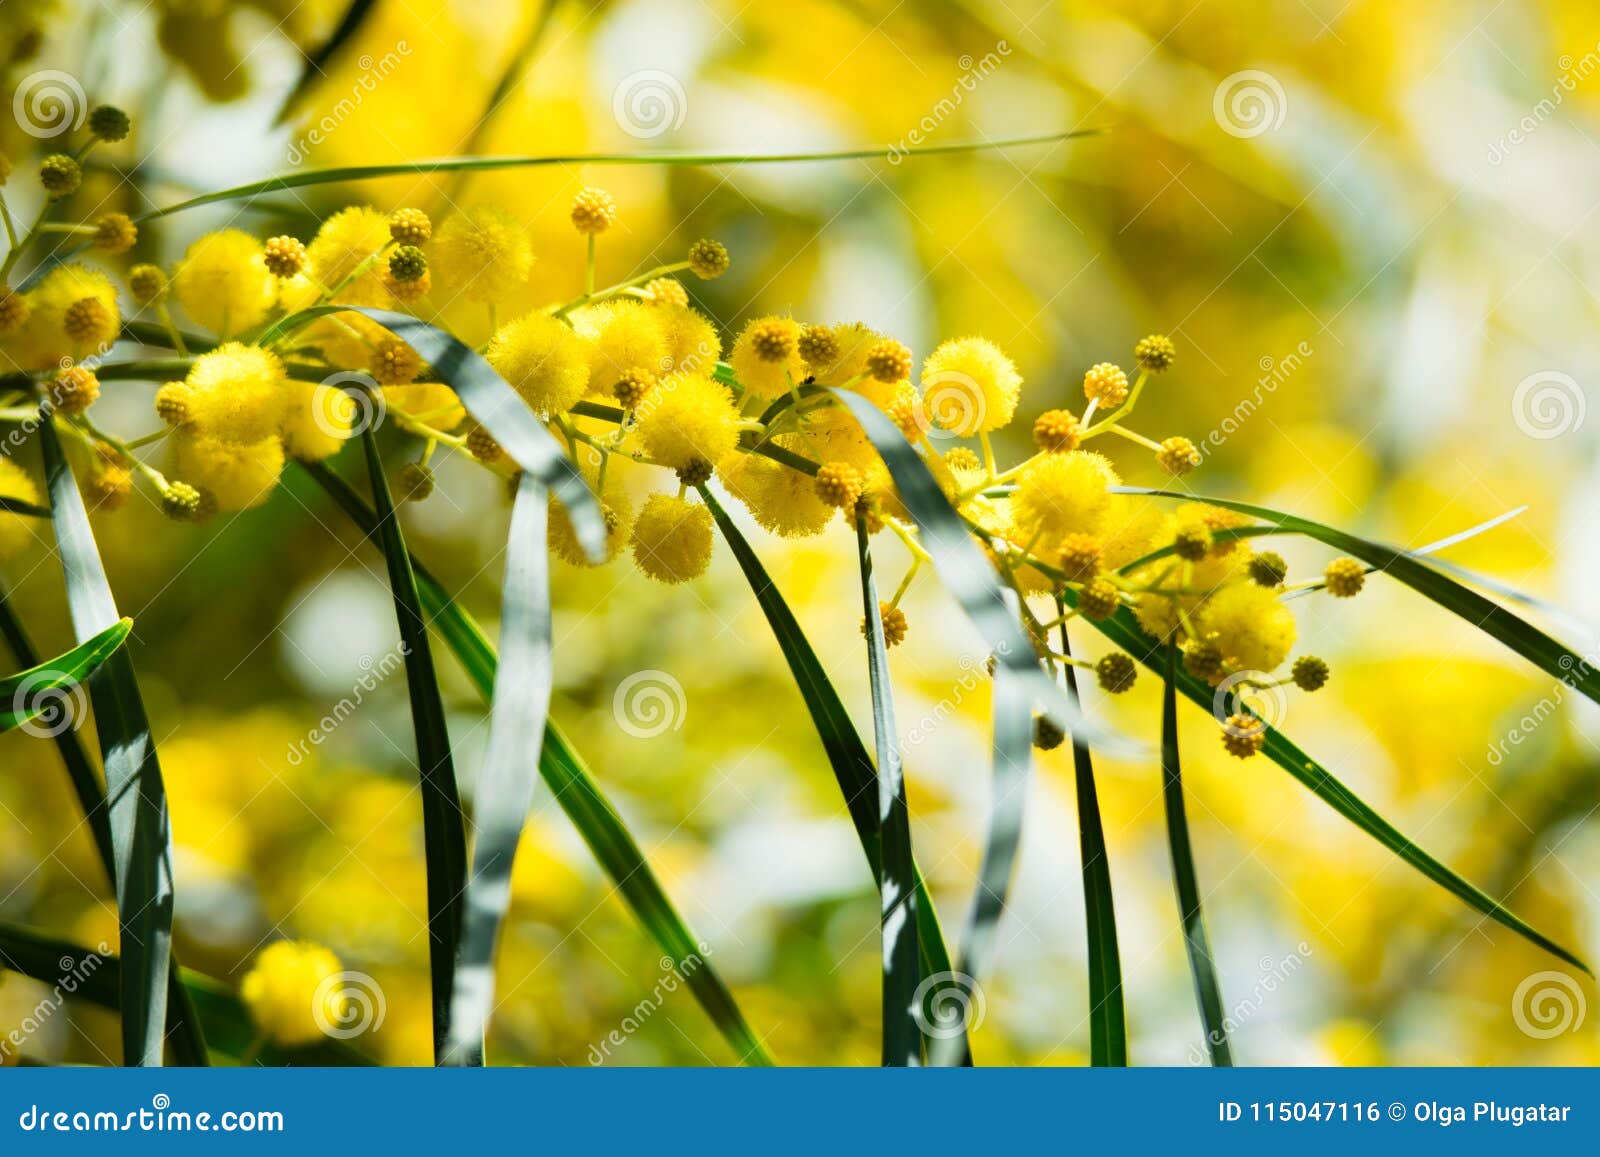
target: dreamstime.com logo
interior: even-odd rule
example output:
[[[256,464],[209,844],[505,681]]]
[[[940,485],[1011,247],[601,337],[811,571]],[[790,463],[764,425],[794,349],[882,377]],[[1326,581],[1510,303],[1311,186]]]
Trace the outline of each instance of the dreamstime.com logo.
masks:
[[[942,440],[968,436],[984,427],[987,414],[987,404],[984,392],[973,377],[957,371],[943,371],[925,377],[922,382],[922,391],[914,405],[916,423],[931,439]]]
[[[1231,718],[1241,715],[1259,720],[1275,730],[1281,723],[1287,710],[1287,698],[1282,688],[1271,684],[1272,678],[1268,673],[1257,670],[1242,670],[1229,675],[1218,684],[1214,692],[1212,712],[1219,725],[1230,734],[1242,738],[1257,734],[1259,727],[1242,729],[1229,722]]]
[[[1552,970],[1533,973],[1524,979],[1515,990],[1511,1003],[1512,1018],[1520,1031],[1534,1039],[1550,1039],[1568,1033],[1576,1033],[1582,1026],[1586,1017],[1586,1000],[1578,981],[1566,973]]]
[[[1582,426],[1586,416],[1587,402],[1585,391],[1573,377],[1560,371],[1547,370],[1532,374],[1522,380],[1514,390],[1511,405],[1513,421],[1522,433],[1537,440],[1550,440],[1575,432]]]
[[[25,734],[41,738],[54,738],[71,729],[88,712],[87,693],[82,682],[61,686],[65,673],[49,670],[33,672],[19,683],[13,695],[12,710],[15,716],[26,718],[18,726]]]
[[[87,115],[87,99],[83,87],[73,75],[59,70],[41,70],[26,76],[14,92],[12,105],[15,122],[26,133],[40,140],[55,138],[82,127]]]
[[[629,675],[618,684],[613,697],[613,713],[616,721],[624,732],[638,739],[650,739],[682,728],[687,712],[686,696],[681,683],[668,672],[648,668]]]
[[[1287,96],[1280,82],[1272,75],[1264,71],[1251,69],[1236,72],[1226,77],[1218,84],[1213,96],[1213,111],[1216,122],[1227,133],[1240,139],[1250,139],[1281,127],[1287,115]]]
[[[983,1022],[986,1011],[986,1001],[982,990],[973,977],[964,973],[951,971],[931,974],[919,983],[912,997],[912,1015],[923,1034],[931,1039],[951,1039],[977,1029]]]
[[[371,975],[357,971],[343,971],[324,978],[314,993],[312,1006],[313,1018],[320,1031],[334,1039],[347,1040],[381,1028],[386,1016],[386,997],[381,987]]]
[[[326,377],[312,394],[311,415],[316,428],[328,437],[338,439],[357,437],[382,425],[386,412],[384,396],[375,378],[362,371],[343,371]]]
[[[682,84],[671,74],[658,70],[639,70],[624,77],[613,92],[613,114],[617,124],[629,135],[641,140],[653,139],[681,127],[687,113],[687,96]]]

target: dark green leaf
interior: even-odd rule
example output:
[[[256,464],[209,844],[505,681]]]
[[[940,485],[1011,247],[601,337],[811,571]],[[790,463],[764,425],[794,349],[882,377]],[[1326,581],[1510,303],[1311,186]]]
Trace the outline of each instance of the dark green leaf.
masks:
[[[892,687],[865,514],[857,514],[857,537],[877,756],[878,806],[881,852],[879,880],[882,947],[882,1063],[887,1066],[916,1066],[922,1062],[922,1037],[917,1018],[917,989],[920,982],[914,877],[915,870],[898,731],[895,719]]]
[[[124,1060],[129,1065],[161,1066],[170,968],[173,895],[170,822],[159,764],[133,666],[126,649],[119,648],[88,680],[105,773],[124,964],[121,974]],[[54,525],[74,631],[81,642],[120,622],[80,493],[60,445],[52,417],[42,413],[39,427]]]
[[[513,862],[537,783],[536,771],[552,693],[551,622],[547,543],[548,491],[533,474],[524,474],[517,488],[507,544],[501,620],[501,656],[493,687],[490,733],[474,800],[475,838],[471,875],[466,886],[464,925],[456,975],[447,1063],[482,1064],[482,1040],[493,1008],[495,946],[509,904]]]
[[[0,511],[39,518],[48,518],[52,515],[49,509],[9,496],[0,496]]]
[[[109,951],[92,950],[8,925],[0,925],[0,966],[49,986],[59,986],[59,994],[115,1012],[119,1007],[121,984],[121,960]],[[235,994],[212,979],[189,970],[178,970],[173,977],[219,1055],[238,1059],[251,1054],[258,1035],[245,1006]],[[372,1063],[339,1041],[330,1040],[293,1051],[267,1047],[254,1059],[268,1065],[352,1066]],[[197,1063],[206,1064],[204,1053]]]
[[[375,537],[384,552],[404,656],[421,787],[425,853],[434,1044],[436,1060],[443,1058],[449,1033],[455,964],[462,933],[462,908],[467,876],[464,821],[452,758],[445,715],[413,571],[387,485],[373,432],[370,428],[362,433],[376,518]]]
[[[739,564],[770,625],[812,719],[875,879],[880,879],[882,849],[877,807],[878,783],[874,764],[829,678],[794,615],[745,538],[709,490],[703,486],[698,490]],[[937,914],[920,873],[913,865],[919,950],[922,959],[924,983],[931,980],[938,986],[951,987],[953,972]],[[924,1003],[933,1002],[935,993],[924,990]],[[959,1036],[965,1049],[965,1028]]]
[[[338,24],[327,40],[305,58],[300,76],[280,107],[274,121],[275,126],[281,125],[294,113],[305,96],[325,75],[337,55],[360,30],[365,21],[375,8],[377,0],[352,0]]]
[[[553,721],[547,721],[538,763],[540,775],[622,897],[657,945],[681,966],[694,960],[694,968],[682,970],[688,987],[742,1062],[768,1066],[772,1059],[749,1026],[727,986],[706,958],[707,950],[679,915],[644,855],[576,751]],[[472,617],[449,597],[442,585],[413,559],[412,564],[421,600],[431,626],[446,643],[486,704],[492,697],[498,662],[495,650]],[[330,495],[357,527],[369,535],[376,526],[376,515],[344,481],[322,464],[302,464],[303,469]]]
[[[1163,796],[1174,881],[1187,954],[1210,1058],[1214,1066],[1231,1066],[1232,1062],[1218,978],[1206,933],[1182,787],[1176,709],[1177,648],[1170,645],[1164,648],[1164,667],[1161,758],[1163,777]]]
[[[0,680],[0,733],[36,719],[42,713],[48,714],[46,732],[53,731],[55,726],[70,727],[72,723],[69,694],[120,647],[131,629],[132,619],[125,618],[64,654],[37,664],[26,670]]]
[[[1074,739],[1073,748],[1087,936],[1092,1066],[1127,1066],[1128,1054],[1123,990],[1109,858],[1098,799],[1090,748]],[[1067,664],[1065,670],[1068,694],[1080,703],[1074,666]],[[1066,623],[1059,628],[1063,654],[1072,655]]]

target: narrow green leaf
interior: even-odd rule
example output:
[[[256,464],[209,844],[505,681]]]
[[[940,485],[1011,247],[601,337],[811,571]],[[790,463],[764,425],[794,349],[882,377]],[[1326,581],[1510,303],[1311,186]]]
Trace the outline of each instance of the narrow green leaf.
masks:
[[[1476,910],[1556,956],[1589,973],[1590,969],[1581,959],[1540,932],[1416,845],[1330,772],[1280,732],[1268,726],[1264,753],[1325,803],[1407,863]],[[1130,610],[1123,608],[1106,620],[1090,620],[1090,624],[1153,672],[1165,674],[1160,646],[1142,631]],[[1214,712],[1214,689],[1179,668],[1175,684],[1184,695],[1208,713]],[[1075,605],[1075,596],[1068,592],[1067,599]]]
[[[706,957],[708,950],[679,915],[643,853],[577,752],[552,720],[547,720],[538,763],[540,775],[567,816],[648,934],[678,965],[698,960],[693,970],[683,969],[688,988],[743,1063],[771,1065],[771,1058],[748,1024],[724,981]],[[430,625],[446,643],[486,704],[493,696],[498,660],[494,649],[474,619],[447,594],[443,586],[413,558],[412,565],[422,603]],[[357,527],[370,536],[376,526],[376,515],[344,480],[320,463],[301,463],[302,468],[328,493]]]
[[[304,60],[300,76],[282,103],[274,119],[274,126],[280,126],[294,114],[307,94],[325,75],[339,53],[357,34],[376,6],[376,0],[352,0],[329,38]]]
[[[746,539],[707,487],[697,488],[740,566],[767,619],[814,723],[875,880],[881,878],[882,848],[877,806],[878,786],[876,768],[844,706],[797,620]],[[936,911],[920,873],[913,864],[919,951],[922,960],[924,985],[930,982],[941,991],[954,987],[953,972]],[[939,1007],[936,991],[923,991],[923,1006]],[[957,1038],[965,1049],[965,1026]]]
[[[954,1004],[965,1011],[981,999],[980,978],[989,975],[999,921],[1011,883],[1024,815],[1033,730],[1031,696],[1027,681],[1005,664],[998,664],[993,681],[993,762],[990,816],[975,894],[962,939],[961,957],[953,979],[960,994]],[[946,1066],[958,1059],[959,1039],[939,1036],[929,1044],[929,1065]]]
[[[881,850],[879,880],[882,947],[882,1063],[886,1066],[916,1066],[922,1063],[922,1036],[918,1022],[916,992],[920,981],[916,918],[915,868],[898,731],[895,719],[892,687],[865,514],[858,514],[856,526],[877,756],[878,810]]]
[[[516,491],[507,545],[501,621],[501,655],[493,686],[490,733],[474,802],[475,834],[472,868],[465,895],[465,920],[456,972],[447,1064],[481,1064],[484,1034],[494,1005],[494,956],[499,930],[510,904],[513,861],[534,796],[536,772],[552,692],[551,621],[547,542],[548,491],[533,474],[524,474]]]
[[[62,997],[71,997],[114,1012],[120,1007],[122,961],[113,953],[92,950],[13,926],[0,924],[0,967],[52,987]],[[237,995],[213,979],[189,970],[175,970],[173,980],[220,1056],[239,1059],[251,1054],[258,1035],[247,1009]],[[269,1046],[254,1057],[263,1065],[353,1066],[372,1063],[338,1040],[327,1040],[305,1048],[284,1050]],[[203,1052],[196,1064],[206,1064],[208,1059]]]
[[[43,713],[48,714],[46,731],[53,730],[55,725],[71,727],[69,693],[101,666],[108,657],[121,646],[131,629],[132,619],[124,618],[117,623],[64,654],[37,664],[23,671],[0,680],[0,734],[33,720]]]
[[[52,515],[49,509],[9,496],[0,496],[0,511],[39,518],[48,518]]]
[[[375,536],[384,553],[402,642],[420,778],[424,831],[434,1046],[436,1059],[443,1059],[449,1034],[455,964],[461,939],[463,896],[466,884],[466,846],[463,816],[450,748],[446,719],[414,576],[371,428],[362,432],[376,519]]]
[[[121,1010],[125,1064],[160,1067],[163,1060],[163,1027],[167,1018],[173,903],[170,820],[159,764],[132,663],[125,649],[118,648],[91,677],[88,683],[105,773],[123,957]],[[42,411],[39,429],[56,536],[74,630],[81,642],[120,622],[80,493],[59,442],[52,417]]]
[[[116,881],[115,858],[104,791],[93,763],[73,726],[49,729],[85,818],[108,881]],[[175,1061],[182,1066],[197,1067],[208,1065],[207,1043],[187,990],[179,980],[176,970],[177,959],[175,954],[168,984],[168,1035]],[[21,622],[10,605],[9,594],[0,583],[0,632],[17,661],[31,667],[41,663],[39,655]]]
[[[1451,578],[1409,552],[1345,532],[1308,519],[1256,505],[1212,497],[1134,487],[1119,487],[1120,492],[1174,498],[1209,504],[1252,516],[1283,530],[1305,535],[1357,558],[1405,584],[1497,640],[1565,684],[1575,688],[1591,699],[1600,702],[1600,667],[1507,610]]]
[[[1055,682],[1046,675],[1016,615],[1009,609],[1005,593],[1007,589],[924,463],[896,425],[865,396],[848,390],[827,390],[848,409],[885,462],[903,504],[922,532],[922,541],[943,584],[956,599],[1001,665],[1018,676],[1031,697],[1057,724],[1087,743],[1130,757],[1144,755],[1144,748],[1086,718]]]
[[[1073,739],[1073,748],[1087,938],[1092,1066],[1127,1066],[1128,1060],[1125,1010],[1109,857],[1102,821],[1090,747]],[[1080,702],[1074,666],[1064,665],[1068,694]],[[1063,656],[1072,655],[1066,623],[1059,628]]]
[[[1188,827],[1181,777],[1176,709],[1177,648],[1170,645],[1164,648],[1164,667],[1161,758],[1163,777],[1163,797],[1174,881],[1186,949],[1209,1054],[1214,1066],[1231,1066],[1232,1061],[1218,979],[1205,928],[1199,888]]]
[[[854,160],[888,160],[892,151],[908,157],[970,153],[1058,143],[1097,134],[1095,129],[902,148],[888,144],[852,150],[771,154],[722,153],[662,153],[650,154],[606,153],[541,156],[450,157],[399,163],[303,170],[197,196],[135,218],[138,224],[201,206],[230,201],[248,201],[271,193],[328,184],[402,176],[556,166],[663,165],[712,166]]]

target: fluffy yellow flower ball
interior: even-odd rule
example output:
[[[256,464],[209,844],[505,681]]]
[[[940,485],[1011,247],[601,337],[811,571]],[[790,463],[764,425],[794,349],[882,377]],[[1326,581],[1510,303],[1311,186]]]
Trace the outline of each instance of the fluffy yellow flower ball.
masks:
[[[386,215],[369,206],[350,206],[326,219],[306,251],[316,286],[337,292],[334,299],[342,303],[371,307],[392,307],[393,302],[382,280],[379,262],[346,285],[342,284],[391,241],[389,220]],[[297,286],[296,293],[303,299],[305,286]],[[312,301],[322,291],[314,287]],[[281,291],[287,295],[291,292],[287,286]]]
[[[666,349],[660,372],[710,376],[722,355],[721,339],[715,324],[697,311],[684,305],[662,303],[655,306],[653,311],[658,319]]]
[[[958,436],[965,437],[1001,428],[1011,421],[1020,397],[1022,380],[1010,358],[991,342],[983,338],[969,337],[945,341],[929,355],[922,368],[921,383],[929,413],[938,424]]]
[[[763,399],[775,399],[806,379],[806,365],[799,351],[799,327],[792,319],[768,317],[752,321],[737,338],[729,356],[729,362],[739,381],[750,395]]]
[[[278,437],[272,436],[250,444],[229,443],[180,430],[176,435],[176,477],[211,495],[221,510],[234,511],[248,509],[265,502],[278,480],[285,462],[284,447]]]
[[[232,444],[254,444],[276,434],[285,417],[289,398],[284,367],[276,355],[264,349],[230,342],[196,359],[186,379],[188,418],[200,436]]]
[[[617,300],[576,311],[571,318],[574,330],[584,345],[588,362],[588,391],[610,398],[614,386],[628,374],[639,371],[654,375],[663,374],[670,364],[666,333],[662,321],[662,311],[631,300]]]
[[[42,505],[41,491],[32,478],[15,462],[8,457],[0,457],[0,495],[37,505]],[[0,512],[0,560],[8,560],[17,556],[37,535],[27,516],[10,512]]]
[[[802,350],[811,349],[817,354],[817,362],[807,362],[809,371],[819,385],[841,387],[867,373],[867,357],[870,350],[882,339],[882,335],[857,322],[827,327],[826,338],[815,335],[801,343]]]
[[[1111,496],[1106,488],[1120,481],[1109,461],[1099,454],[1085,451],[1076,451],[1066,454],[1044,456],[1024,471],[1011,498],[1011,517],[1018,536],[1024,544],[1035,541],[1052,544],[1071,533],[1096,534],[1103,530],[1111,507]]]
[[[496,301],[524,288],[530,276],[534,259],[528,235],[522,224],[503,210],[486,206],[452,216],[437,232],[430,250],[431,269],[436,280],[448,293],[479,302]]]
[[[763,529],[783,537],[808,537],[823,531],[837,511],[820,496],[814,480],[803,473],[761,455],[735,453],[720,466],[720,478],[728,493],[744,505]],[[780,435],[773,441],[780,447],[802,453],[807,451],[806,443],[799,435]]]
[[[339,960],[329,949],[311,943],[296,941],[276,941],[261,951],[241,986],[241,995],[258,1029],[278,1045],[292,1048],[313,1044],[324,1036],[328,1028],[342,1024],[347,998],[339,991],[336,979],[343,969]]]
[[[192,244],[175,271],[171,289],[186,313],[199,325],[224,337],[257,326],[265,319],[277,300],[278,282],[267,268],[263,243],[243,231],[230,229],[203,236]]]
[[[604,563],[614,560],[628,542],[634,523],[634,509],[620,470],[614,466],[608,473],[603,492],[596,485],[596,471],[584,469],[585,480],[598,495],[606,532]],[[589,560],[577,538],[565,508],[552,496],[549,506],[548,523],[550,547],[557,557],[575,566],[590,567],[597,565]]]
[[[682,469],[701,463],[714,465],[734,451],[738,441],[738,414],[729,391],[711,378],[675,376],[660,382],[648,396],[639,412],[638,435],[648,455],[657,462],[674,469]]]
[[[285,383],[286,407],[280,431],[287,454],[302,461],[319,461],[336,454],[350,436],[358,410],[356,401],[342,389],[317,383],[290,381]]]
[[[568,325],[540,311],[535,311],[502,327],[494,336],[486,355],[490,363],[536,412],[558,413],[569,409],[582,398],[588,388],[589,368],[584,345]]]
[[[56,267],[24,298],[27,309],[27,325],[6,336],[4,350],[20,370],[56,369],[63,360],[78,360],[101,351],[116,339],[122,322],[115,288],[107,274],[76,263]]]
[[[646,575],[664,583],[677,583],[696,578],[707,569],[712,551],[713,520],[710,512],[704,505],[664,493],[656,493],[646,500],[634,524],[632,544],[635,562]]]
[[[1227,585],[1211,596],[1201,608],[1196,629],[1219,650],[1225,660],[1233,669],[1270,672],[1286,659],[1296,640],[1296,622],[1290,610],[1277,597],[1274,591],[1251,582]]]

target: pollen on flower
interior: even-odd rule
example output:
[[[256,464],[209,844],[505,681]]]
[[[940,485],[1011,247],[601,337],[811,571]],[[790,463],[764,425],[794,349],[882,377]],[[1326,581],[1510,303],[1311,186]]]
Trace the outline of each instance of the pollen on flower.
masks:
[[[1133,659],[1125,653],[1119,651],[1108,653],[1096,662],[1095,669],[1098,683],[1101,688],[1110,694],[1120,694],[1129,690],[1134,686],[1137,676],[1137,668]]]
[[[1120,603],[1118,590],[1111,582],[1104,578],[1096,578],[1084,585],[1077,595],[1077,610],[1089,620],[1103,620],[1114,614]]]
[[[188,373],[187,384],[189,418],[202,437],[236,445],[256,444],[274,435],[284,415],[287,396],[284,388],[286,377],[282,362],[270,351],[233,342],[197,358]]]
[[[872,345],[866,353],[865,370],[875,380],[882,383],[892,384],[908,379],[912,368],[912,356],[910,350],[901,343],[891,338],[885,338]]]
[[[169,284],[165,273],[160,267],[152,264],[138,264],[129,271],[128,282],[130,291],[136,303],[143,306],[152,304],[165,295]]]
[[[1265,744],[1266,732],[1264,723],[1256,717],[1240,713],[1228,716],[1222,730],[1224,746],[1228,753],[1242,759],[1251,757],[1259,753]]]
[[[1084,393],[1089,400],[1096,401],[1103,407],[1113,407],[1121,404],[1129,393],[1129,384],[1125,372],[1117,365],[1110,363],[1099,363],[1090,368],[1085,375],[1083,385]]]
[[[1182,527],[1176,531],[1173,541],[1174,553],[1180,558],[1190,561],[1198,561],[1204,559],[1213,546],[1213,537],[1209,529],[1203,525],[1191,525]]]
[[[163,422],[172,427],[180,426],[189,421],[191,417],[190,398],[189,388],[185,382],[168,382],[157,390],[154,401],[156,413]]]
[[[428,272],[427,257],[419,247],[408,245],[403,245],[396,248],[390,255],[388,263],[388,271],[391,279],[398,284],[408,284],[416,282]]]
[[[91,370],[83,366],[73,366],[60,371],[51,382],[48,389],[48,396],[54,409],[65,414],[80,414],[87,410],[100,395],[100,382]]]
[[[1296,659],[1291,668],[1291,675],[1296,686],[1302,690],[1312,692],[1319,690],[1327,683],[1329,676],[1329,668],[1327,663],[1319,657],[1307,655]]]
[[[818,495],[829,505],[841,509],[852,509],[862,494],[864,481],[860,471],[854,466],[846,462],[831,462],[821,465],[815,477],[815,483]]]
[[[785,362],[795,351],[799,334],[798,325],[790,318],[765,318],[752,323],[747,331],[752,352],[763,361],[775,363]]]
[[[798,352],[810,371],[814,373],[833,364],[840,357],[840,345],[832,327],[821,325],[808,325],[802,329],[797,344]]]
[[[944,458],[946,463],[953,470],[965,471],[981,469],[981,461],[976,453],[967,447],[957,446],[945,453]]]
[[[385,386],[408,385],[417,379],[423,368],[422,358],[405,342],[396,338],[388,338],[379,342],[373,349],[370,364],[370,371],[378,383]]]
[[[1023,542],[1038,540],[1054,543],[1071,533],[1093,534],[1103,529],[1111,506],[1108,487],[1119,480],[1109,461],[1100,455],[1084,451],[1042,457],[1022,472],[1011,500],[1011,516]]]
[[[23,295],[14,292],[8,287],[0,285],[0,334],[8,333],[16,330],[25,324],[29,316],[30,308],[26,299]]]
[[[697,487],[709,483],[714,473],[713,463],[703,459],[696,459],[677,469],[676,474],[681,486],[689,488]]]
[[[1251,580],[1261,586],[1271,588],[1279,587],[1285,582],[1288,572],[1288,566],[1282,556],[1275,552],[1268,551],[1252,556],[1247,565],[1247,570]]]
[[[664,493],[656,493],[647,498],[634,523],[632,541],[634,561],[647,576],[665,583],[684,582],[699,576],[707,569],[712,551],[712,515],[704,505]]]
[[[590,383],[589,360],[583,343],[571,328],[542,311],[536,310],[502,327],[495,335],[485,355],[489,362],[537,413],[556,413],[568,410],[582,398]]]
[[[736,340],[729,356],[729,362],[741,385],[752,395],[765,400],[780,397],[806,378],[806,367],[798,351],[799,328],[791,318],[760,318],[748,324]]]
[[[101,251],[113,255],[125,254],[133,248],[138,238],[138,230],[131,218],[126,213],[114,212],[105,215],[96,223],[93,242],[95,247]]]
[[[523,225],[503,210],[485,206],[450,217],[436,233],[431,250],[433,271],[448,290],[477,302],[495,301],[508,297],[526,285],[532,270],[534,258],[530,241]]]
[[[117,317],[98,297],[84,297],[70,304],[63,314],[63,327],[66,334],[71,340],[81,346],[98,349],[110,344],[117,336]]]
[[[1355,558],[1341,557],[1329,563],[1324,573],[1324,580],[1328,593],[1336,597],[1345,598],[1352,597],[1362,590],[1365,579],[1365,566]]]
[[[1176,357],[1176,351],[1173,342],[1166,335],[1152,334],[1141,339],[1135,346],[1134,354],[1137,364],[1143,369],[1152,373],[1160,373],[1170,368]]]
[[[886,647],[894,647],[903,642],[907,634],[908,624],[903,610],[886,602],[879,602],[879,613]],[[868,624],[864,616],[861,623],[861,632],[864,638],[868,636]]]
[[[624,410],[636,409],[644,400],[657,383],[657,377],[647,369],[640,367],[626,370],[612,388],[613,395]]]
[[[1279,600],[1274,591],[1252,583],[1234,583],[1225,586],[1210,597],[1198,613],[1199,629],[1217,648],[1231,669],[1270,672],[1285,660],[1295,641],[1296,623],[1290,609]]]
[[[735,450],[738,438],[738,415],[731,396],[724,386],[708,378],[674,376],[664,380],[650,394],[638,413],[638,435],[645,450],[654,461],[673,469],[680,469],[697,460],[717,462]]]
[[[133,474],[126,468],[116,463],[103,463],[90,479],[90,488],[95,500],[95,506],[100,509],[117,510],[125,505],[133,490]]]
[[[420,209],[412,208],[401,208],[391,213],[388,223],[390,237],[397,245],[408,246],[420,246],[425,244],[433,237],[433,227],[429,215]]]
[[[668,276],[651,279],[643,285],[642,290],[653,302],[683,307],[687,307],[689,303],[688,293],[680,281]]]
[[[1158,463],[1171,474],[1178,476],[1186,474],[1199,466],[1201,462],[1201,456],[1198,450],[1188,438],[1180,436],[1173,436],[1164,440],[1157,454]]]
[[[956,435],[965,437],[1002,428],[1012,420],[1021,395],[1022,380],[1012,361],[998,346],[984,338],[968,337],[949,340],[937,347],[924,361],[921,377],[923,391],[939,424]]]
[[[1036,445],[1042,450],[1052,453],[1066,453],[1078,449],[1081,437],[1079,419],[1069,411],[1061,409],[1045,411],[1036,419],[1033,429],[1033,437]]]
[[[503,450],[499,443],[482,426],[474,425],[466,435],[465,448],[476,460],[490,466],[500,460],[503,455]]]
[[[206,504],[204,497],[196,487],[181,481],[172,481],[161,494],[161,507],[164,514],[177,521],[197,521],[203,514]]]
[[[308,257],[305,245],[295,237],[282,235],[270,238],[265,242],[263,260],[268,271],[278,278],[292,278],[305,271],[308,265]]]
[[[1102,555],[1102,543],[1096,536],[1080,533],[1073,533],[1063,537],[1058,558],[1060,568],[1070,582],[1087,582],[1096,577],[1100,570]]]
[[[1183,644],[1182,659],[1185,670],[1196,677],[1212,684],[1221,677],[1225,668],[1225,662],[1221,651],[1213,643],[1192,639]]]
[[[607,192],[599,188],[587,187],[576,193],[570,212],[570,218],[574,226],[580,233],[591,235],[602,233],[616,223],[617,213],[614,201]]]
[[[267,268],[263,243],[238,229],[228,229],[201,237],[189,249],[178,266],[173,281],[173,291],[180,305],[196,323],[224,337],[260,325],[277,302],[278,282]]]
[[[692,244],[688,252],[688,262],[693,273],[704,280],[714,279],[726,273],[730,265],[729,255],[725,247],[719,242],[709,239],[701,239]]]
[[[277,484],[285,463],[285,448],[278,437],[270,436],[253,443],[229,442],[192,433],[193,427],[188,427],[175,433],[177,473],[215,500],[218,509],[230,511],[249,509],[264,503]]]
[[[82,182],[82,172],[78,162],[71,156],[64,154],[53,154],[40,161],[39,178],[42,186],[51,199],[62,199],[77,191]]]

